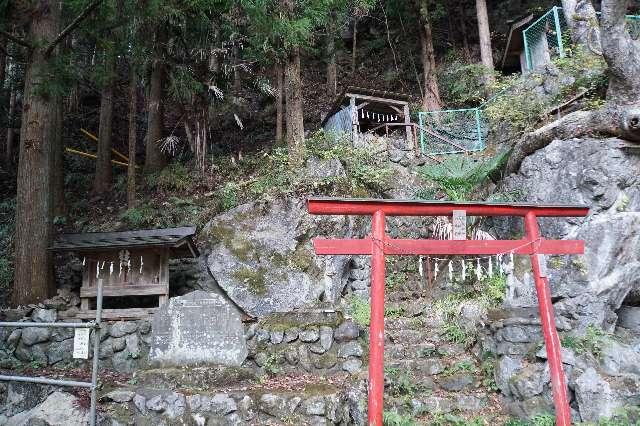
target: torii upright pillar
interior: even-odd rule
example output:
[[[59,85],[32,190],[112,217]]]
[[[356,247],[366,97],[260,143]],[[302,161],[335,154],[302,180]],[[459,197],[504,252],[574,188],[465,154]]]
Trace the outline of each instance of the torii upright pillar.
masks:
[[[539,255],[550,254],[584,254],[584,240],[544,240],[539,233],[537,217],[582,217],[588,214],[589,209],[584,206],[465,202],[461,203],[430,201],[358,199],[309,198],[308,211],[312,214],[335,215],[366,215],[372,217],[372,236],[361,239],[314,239],[315,252],[320,255],[371,255],[371,306],[368,405],[368,421],[370,426],[382,426],[384,379],[384,311],[385,255],[493,255],[510,253],[530,256],[538,300],[541,322],[550,370],[552,389],[556,413],[556,426],[567,426],[571,424],[569,403],[561,358],[561,347],[555,324],[549,281],[541,267]],[[453,216],[453,211],[464,211],[466,216],[519,216],[524,218],[525,238],[518,240],[442,240],[390,239],[385,232],[385,216]]]

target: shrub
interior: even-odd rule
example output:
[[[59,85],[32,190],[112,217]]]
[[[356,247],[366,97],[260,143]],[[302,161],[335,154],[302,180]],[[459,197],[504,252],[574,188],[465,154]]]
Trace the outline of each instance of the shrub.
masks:
[[[468,200],[474,190],[488,178],[493,173],[502,167],[508,157],[508,152],[503,152],[487,159],[475,160],[463,155],[450,156],[441,163],[434,164],[423,166],[420,170],[422,177],[434,182],[447,194],[448,198],[454,201]]]
[[[171,163],[158,173],[149,175],[147,177],[147,182],[150,186],[154,186],[165,191],[186,191],[194,184],[194,180],[188,168],[183,163]]]
[[[357,296],[353,296],[349,303],[349,312],[355,322],[360,325],[367,328],[370,324],[371,315],[370,308],[371,310],[369,301],[363,299]]]

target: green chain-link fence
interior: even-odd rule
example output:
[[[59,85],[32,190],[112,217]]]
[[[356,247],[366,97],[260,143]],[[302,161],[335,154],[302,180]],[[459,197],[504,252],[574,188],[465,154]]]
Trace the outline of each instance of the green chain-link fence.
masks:
[[[478,151],[485,148],[487,128],[483,119],[482,110],[478,108],[446,110],[423,112],[418,113],[420,129],[420,148],[422,153],[431,155],[450,154],[471,151]]]
[[[554,57],[564,57],[565,53],[566,45],[570,40],[566,21],[561,7],[555,6],[535,21],[523,31],[524,51],[527,70],[531,71],[542,65],[546,64]],[[640,39],[640,16],[634,15],[627,15],[627,26],[632,37],[635,39]]]
[[[549,62],[552,56],[564,57],[564,49],[563,32],[566,28],[566,23],[564,16],[560,7],[555,6],[550,10],[535,21],[523,31],[524,49],[526,64],[528,70],[532,70],[539,66]]]

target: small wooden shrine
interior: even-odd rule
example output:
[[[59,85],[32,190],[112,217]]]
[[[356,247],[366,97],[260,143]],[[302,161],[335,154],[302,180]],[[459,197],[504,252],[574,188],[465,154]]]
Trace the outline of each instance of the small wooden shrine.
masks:
[[[359,135],[367,132],[384,135],[395,130],[400,130],[405,133],[409,145],[413,145],[414,133],[410,118],[409,103],[410,98],[408,95],[386,91],[348,86],[336,99],[322,122],[323,129],[329,134],[338,134],[348,135],[355,142]]]
[[[540,21],[544,16],[535,20],[534,14],[529,14],[506,22],[510,27],[506,45],[499,67],[503,73],[514,73],[519,72],[524,74],[537,69],[551,61],[551,48],[549,44],[549,37],[556,38],[556,30],[553,24],[544,20]],[[540,27],[541,36],[531,38],[531,31],[535,32],[535,28],[531,28],[537,25]],[[525,31],[530,31],[528,47],[525,43]],[[529,52],[529,57],[527,61],[527,55],[525,51],[528,48]],[[543,24],[535,24],[541,22]]]
[[[74,252],[83,262],[83,277],[80,291],[81,309],[77,317],[90,319],[95,317],[95,302],[98,279],[103,281],[103,295],[105,302],[112,298],[126,298],[122,303],[127,308],[103,309],[103,318],[108,319],[137,318],[145,317],[156,309],[135,306],[143,297],[158,296],[158,307],[167,302],[169,297],[169,258],[194,258],[200,255],[193,241],[196,227],[171,228],[101,233],[61,234],[50,249],[57,252]]]

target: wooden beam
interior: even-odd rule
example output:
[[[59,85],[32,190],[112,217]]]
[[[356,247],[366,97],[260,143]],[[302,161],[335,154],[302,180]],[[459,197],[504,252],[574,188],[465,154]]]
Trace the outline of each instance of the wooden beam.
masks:
[[[90,132],[80,127],[80,131],[91,140],[97,142],[98,142],[98,137]],[[115,149],[111,147],[111,152],[122,159],[123,160],[128,163],[129,162],[129,158]]]
[[[169,293],[168,285],[164,284],[150,284],[136,285],[128,283],[123,283],[118,285],[112,285],[104,286],[103,291],[103,296],[108,297],[131,296],[156,295],[165,295]],[[80,297],[84,298],[89,297],[96,297],[97,293],[97,287],[82,287],[80,291]]]
[[[408,105],[408,102],[391,99],[383,98],[372,96],[355,94],[351,93],[346,93],[345,96],[348,97],[358,99],[362,99],[380,103],[389,104],[403,105]]]
[[[102,309],[102,320],[114,321],[116,320],[145,319],[152,315],[158,308],[129,308],[125,309]],[[96,315],[96,310],[87,310],[85,311],[80,311],[76,313],[75,318],[86,319],[88,320],[95,319]]]

